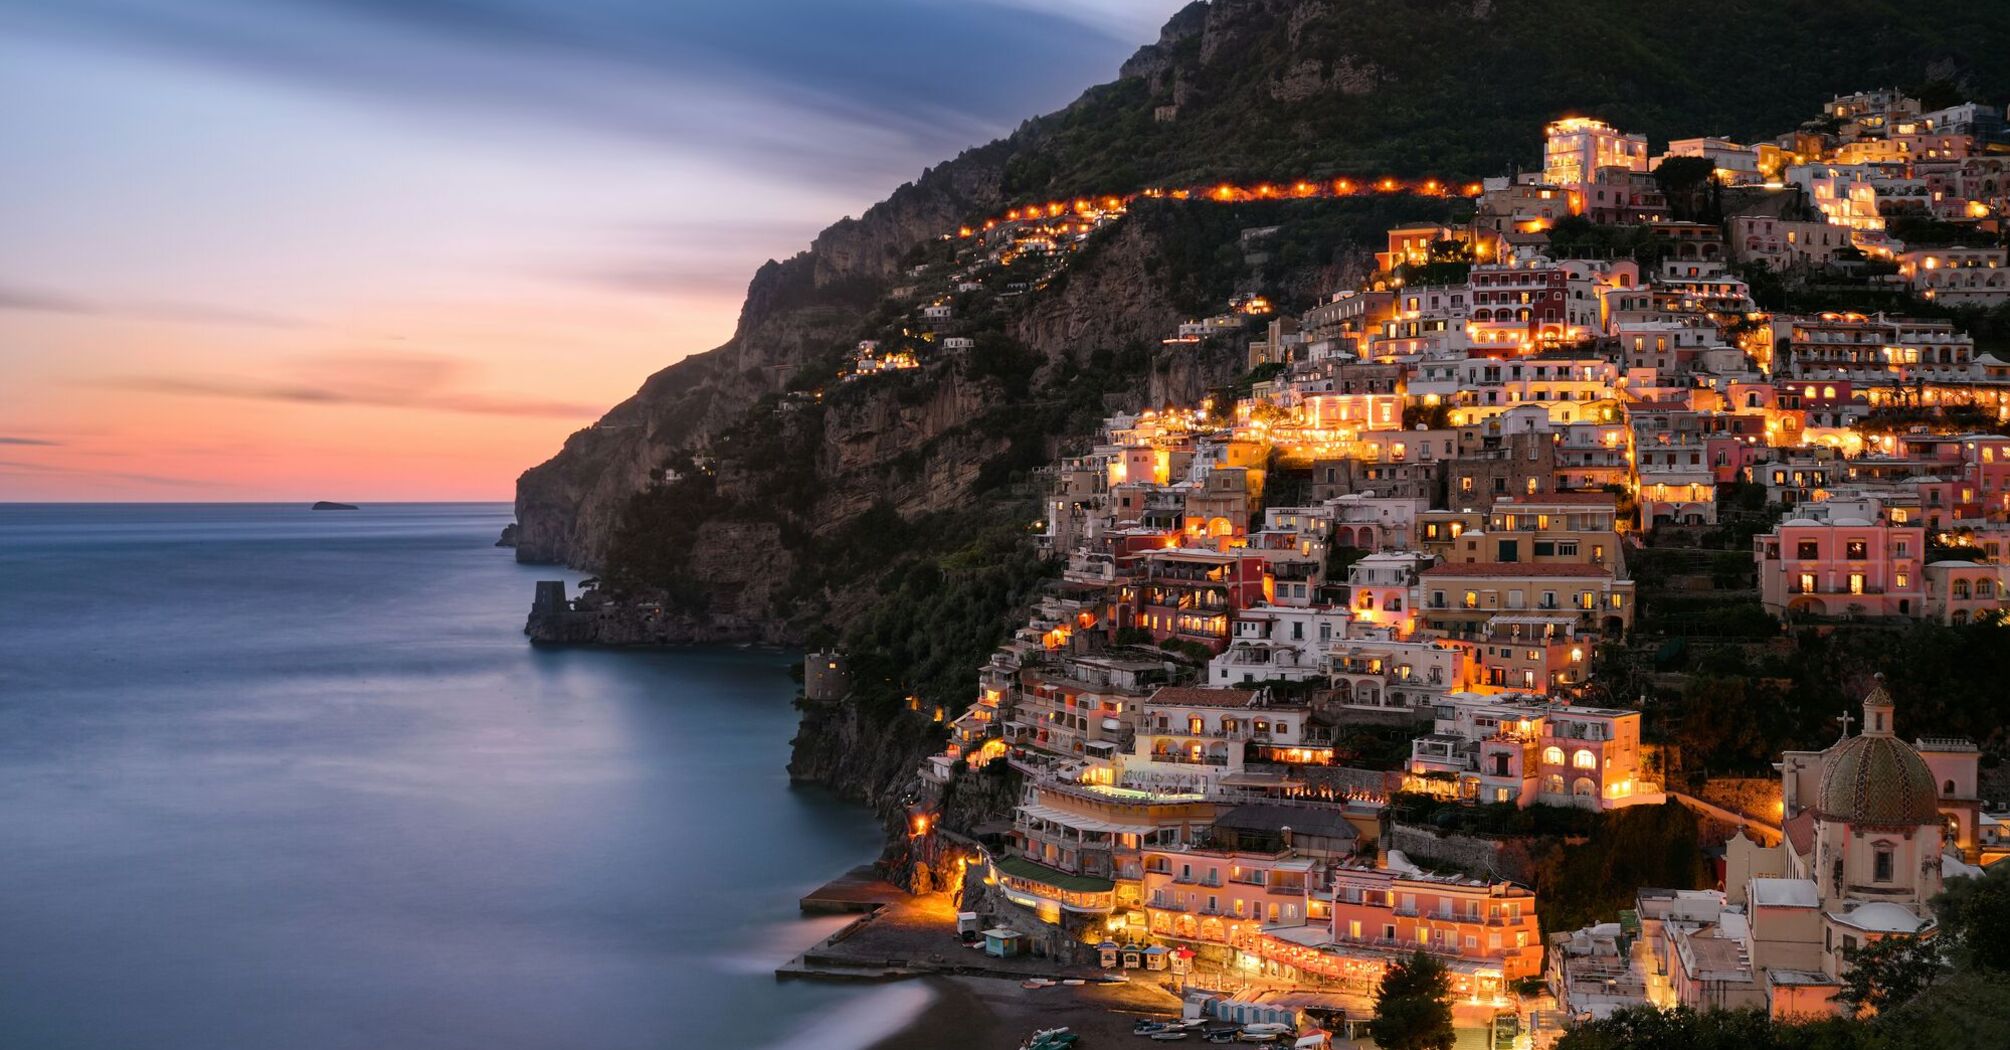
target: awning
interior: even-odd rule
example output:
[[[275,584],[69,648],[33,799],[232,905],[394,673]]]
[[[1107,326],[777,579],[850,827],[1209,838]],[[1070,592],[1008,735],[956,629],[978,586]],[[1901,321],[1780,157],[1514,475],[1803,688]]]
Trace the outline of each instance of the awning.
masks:
[[[1039,803],[1028,803],[1020,806],[1019,810],[1029,816],[1078,830],[1100,832],[1146,834],[1159,830],[1160,825],[1153,823],[1126,823],[1086,817],[1080,814]]]

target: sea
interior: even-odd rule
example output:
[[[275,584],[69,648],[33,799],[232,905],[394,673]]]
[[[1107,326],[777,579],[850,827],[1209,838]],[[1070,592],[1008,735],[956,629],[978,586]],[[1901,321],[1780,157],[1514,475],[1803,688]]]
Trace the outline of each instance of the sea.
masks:
[[[326,1050],[810,1048],[864,1046],[921,1011],[928,994],[914,985],[864,989],[775,980],[773,969],[841,923],[799,917],[798,896],[877,853],[878,830],[868,811],[788,782],[784,768],[795,723],[789,651],[756,648],[625,651],[532,647],[520,632],[536,581],[578,574],[519,564],[493,541],[512,513],[506,504],[399,504],[315,512],[302,505],[0,505],[0,1048],[43,1050]]]

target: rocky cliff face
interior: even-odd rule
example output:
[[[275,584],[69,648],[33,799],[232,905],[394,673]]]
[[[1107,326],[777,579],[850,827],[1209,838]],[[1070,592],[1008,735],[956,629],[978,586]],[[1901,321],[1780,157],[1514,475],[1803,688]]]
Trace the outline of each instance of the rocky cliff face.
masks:
[[[753,277],[735,333],[726,344],[673,365],[649,377],[634,396],[613,408],[598,423],[571,436],[557,455],[520,477],[516,503],[518,560],[527,563],[560,563],[588,569],[600,568],[624,506],[672,452],[703,441],[734,423],[762,396],[781,391],[810,358],[847,338],[890,285],[902,252],[955,226],[966,217],[998,208],[1001,167],[985,150],[976,150],[929,171],[856,219],[847,218],[822,231],[809,250],[784,262],[769,262]]]

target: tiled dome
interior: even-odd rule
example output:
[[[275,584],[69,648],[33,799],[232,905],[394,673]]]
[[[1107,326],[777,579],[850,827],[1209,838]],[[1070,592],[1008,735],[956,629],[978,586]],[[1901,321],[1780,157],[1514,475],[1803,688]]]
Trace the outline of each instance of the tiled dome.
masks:
[[[1819,788],[1819,810],[1829,819],[1859,824],[1905,826],[1938,823],[1937,793],[1932,773],[1918,752],[1890,732],[1887,721],[1882,731],[1870,731],[1838,743],[1825,754],[1825,768]],[[1863,704],[1867,713],[1880,709],[1888,713],[1893,704],[1881,681]]]

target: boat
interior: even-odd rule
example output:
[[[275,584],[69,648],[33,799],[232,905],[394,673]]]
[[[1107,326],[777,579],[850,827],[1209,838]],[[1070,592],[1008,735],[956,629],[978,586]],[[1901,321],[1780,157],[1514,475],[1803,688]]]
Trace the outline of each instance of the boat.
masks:
[[[1186,1028],[1168,1028],[1151,1033],[1146,1037],[1154,1041],[1176,1041],[1186,1039],[1190,1033]]]
[[[1289,1033],[1292,1029],[1290,1025],[1274,1022],[1245,1023],[1240,1030],[1245,1033],[1251,1033],[1281,1035]]]
[[[1054,980],[1046,978],[1031,978],[1022,982],[1022,987],[1028,989],[1038,989],[1050,987],[1056,983]]]
[[[1071,978],[1060,981],[1062,985],[1077,987],[1086,985],[1086,980],[1079,978]]]
[[[1079,1041],[1079,1037],[1066,1026],[1036,1031],[1021,1046],[1020,1050],[1067,1050]]]
[[[1133,1033],[1137,1035],[1147,1035],[1170,1028],[1171,1023],[1163,1020],[1139,1019],[1134,1023]]]
[[[1274,1043],[1278,1041],[1281,1033],[1268,1031],[1252,1031],[1246,1028],[1236,1036],[1238,1041],[1249,1043]]]

